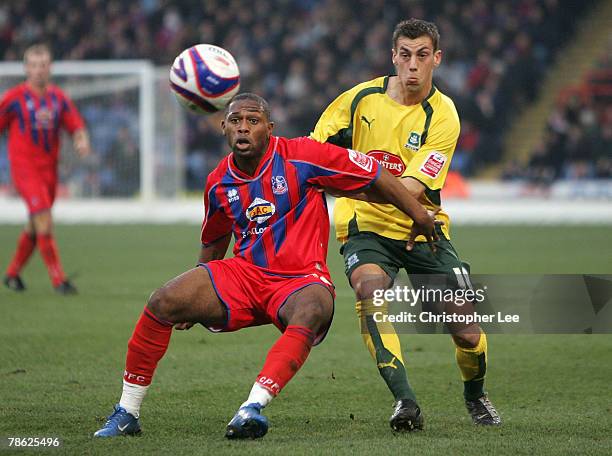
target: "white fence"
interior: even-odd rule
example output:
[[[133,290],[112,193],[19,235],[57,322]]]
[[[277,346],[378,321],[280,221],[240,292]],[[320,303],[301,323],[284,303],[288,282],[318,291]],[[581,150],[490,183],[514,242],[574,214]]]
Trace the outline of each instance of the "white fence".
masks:
[[[571,193],[572,188],[566,183],[553,187],[551,196],[547,198],[522,194],[525,188],[514,184],[488,183],[471,183],[471,197],[467,199],[451,199],[443,200],[443,207],[450,215],[452,225],[514,225],[518,224],[535,225],[612,225],[612,199],[595,197],[567,198],[562,195]],[[117,200],[101,199],[86,200],[60,199],[54,207],[54,219],[61,223],[98,223],[102,224],[139,223],[201,223],[203,214],[203,198],[184,199],[140,201],[132,199]],[[0,223],[22,223],[27,215],[25,207],[20,200],[13,198],[0,198]],[[612,182],[602,181],[594,189],[601,193],[601,186],[612,190]],[[330,212],[333,207],[334,198],[329,198]]]

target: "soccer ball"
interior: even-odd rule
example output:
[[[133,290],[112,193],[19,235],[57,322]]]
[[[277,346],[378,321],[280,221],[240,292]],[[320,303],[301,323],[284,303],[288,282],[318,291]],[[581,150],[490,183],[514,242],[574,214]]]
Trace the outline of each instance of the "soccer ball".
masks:
[[[233,56],[226,50],[220,47],[209,44],[198,44],[183,51],[175,60],[170,71],[170,87],[180,104],[193,112],[203,114],[216,112],[225,108],[230,99],[238,92],[240,85],[239,68]]]

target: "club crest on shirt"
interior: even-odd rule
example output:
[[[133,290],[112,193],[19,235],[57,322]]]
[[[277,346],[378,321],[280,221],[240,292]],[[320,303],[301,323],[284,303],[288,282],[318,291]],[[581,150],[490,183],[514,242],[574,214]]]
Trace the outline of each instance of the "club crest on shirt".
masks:
[[[35,113],[36,127],[38,128],[49,129],[52,127],[54,119],[54,112],[44,107],[40,107]]]
[[[436,178],[439,174],[443,168],[446,161],[446,156],[437,151],[433,151],[428,155],[426,159],[423,163],[420,168],[420,172],[432,178]]]
[[[270,202],[258,197],[256,197],[254,201],[250,204],[245,213],[246,217],[251,221],[254,221],[260,224],[268,220],[275,212],[275,205]]]
[[[418,151],[421,145],[421,136],[418,132],[412,131],[409,135],[407,142],[404,146],[405,147],[412,150],[417,151]]]
[[[282,176],[273,176],[272,179],[272,187],[273,193],[277,195],[281,195],[287,192],[288,190],[286,179]]]
[[[364,154],[360,152],[350,149],[346,149],[348,150],[349,158],[352,162],[367,172],[371,172],[373,165],[373,159]]]

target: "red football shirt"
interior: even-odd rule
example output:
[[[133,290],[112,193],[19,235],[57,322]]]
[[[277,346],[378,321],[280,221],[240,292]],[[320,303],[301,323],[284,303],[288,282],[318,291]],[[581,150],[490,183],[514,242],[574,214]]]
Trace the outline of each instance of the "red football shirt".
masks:
[[[84,123],[79,113],[71,101],[60,88],[54,85],[49,85],[44,93],[40,95],[33,91],[26,83],[22,83],[7,91],[0,101],[0,133],[8,127],[8,153],[11,166],[34,166],[39,167],[56,166],[58,158],[60,128],[63,127],[71,133],[83,127]]]
[[[378,176],[380,171],[378,163],[370,157],[355,151],[338,147],[328,143],[323,144],[305,137],[293,139],[272,136],[267,150],[253,176],[246,175],[237,168],[231,154],[223,159],[217,167],[208,177],[204,196],[205,212],[201,235],[202,244],[207,245],[233,231],[235,239],[234,254],[274,274],[292,276],[312,273],[317,270],[328,274],[326,260],[330,223],[324,194],[316,189],[328,187],[346,191],[358,191],[372,184]]]

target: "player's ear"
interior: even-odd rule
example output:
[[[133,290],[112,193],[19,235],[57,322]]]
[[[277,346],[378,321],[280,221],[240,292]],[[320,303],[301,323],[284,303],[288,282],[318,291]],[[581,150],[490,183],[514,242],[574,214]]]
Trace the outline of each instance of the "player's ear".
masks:
[[[434,66],[437,67],[439,66],[442,60],[442,52],[439,48],[438,50],[434,52]]]
[[[268,129],[270,134],[271,134],[274,128],[274,122],[270,121],[268,124]]]
[[[226,135],[225,128],[225,120],[222,120],[221,122],[221,126],[223,133],[224,137]]]

